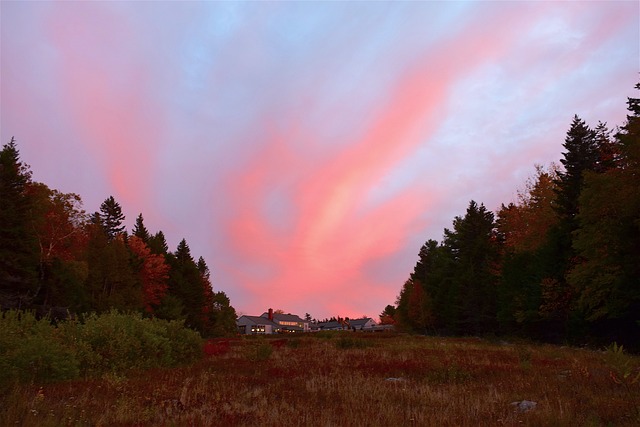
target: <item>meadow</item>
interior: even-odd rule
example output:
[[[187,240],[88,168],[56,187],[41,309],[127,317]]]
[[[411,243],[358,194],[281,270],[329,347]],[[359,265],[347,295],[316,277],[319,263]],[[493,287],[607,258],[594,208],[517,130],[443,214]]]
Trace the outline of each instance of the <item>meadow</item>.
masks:
[[[133,370],[125,374],[107,373],[94,377],[54,382],[14,384],[1,399],[0,425],[45,426],[161,426],[165,425],[210,426],[495,426],[503,425],[558,426],[640,426],[640,357],[629,355],[619,346],[596,350],[475,338],[450,338],[415,336],[392,333],[362,333],[322,332],[300,336],[250,337],[210,340],[204,343],[202,359],[184,366]]]

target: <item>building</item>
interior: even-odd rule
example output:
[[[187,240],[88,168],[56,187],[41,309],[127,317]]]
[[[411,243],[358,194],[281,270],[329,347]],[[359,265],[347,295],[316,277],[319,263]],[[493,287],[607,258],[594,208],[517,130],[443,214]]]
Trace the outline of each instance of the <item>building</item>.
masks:
[[[352,329],[355,328],[355,330],[362,330],[366,331],[371,330],[377,326],[376,322],[371,318],[362,318],[360,319],[353,319],[349,321],[349,323]]]
[[[260,316],[250,316],[244,315],[237,319],[238,330],[242,334],[267,334],[282,333],[305,332],[309,332],[309,322],[296,315],[291,314],[275,313],[271,308]]]
[[[243,315],[238,318],[237,323],[239,333],[244,334],[272,334],[277,332],[279,328],[279,325],[270,320],[260,316],[251,316]]]
[[[358,319],[343,320],[342,322],[336,321],[322,322],[317,324],[317,330],[339,330],[366,331],[370,331],[374,330],[377,326],[376,322],[371,318],[362,318]]]

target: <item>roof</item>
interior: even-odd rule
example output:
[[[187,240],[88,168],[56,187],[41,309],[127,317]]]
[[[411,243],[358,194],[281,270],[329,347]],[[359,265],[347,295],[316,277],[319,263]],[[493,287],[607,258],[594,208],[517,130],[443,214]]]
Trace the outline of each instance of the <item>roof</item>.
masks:
[[[343,325],[339,322],[335,321],[331,321],[329,322],[321,322],[317,324],[319,328],[324,329],[343,328]]]
[[[273,313],[273,319],[279,321],[287,321],[294,322],[309,323],[298,316],[291,314]],[[266,312],[259,317],[268,318],[268,313]]]

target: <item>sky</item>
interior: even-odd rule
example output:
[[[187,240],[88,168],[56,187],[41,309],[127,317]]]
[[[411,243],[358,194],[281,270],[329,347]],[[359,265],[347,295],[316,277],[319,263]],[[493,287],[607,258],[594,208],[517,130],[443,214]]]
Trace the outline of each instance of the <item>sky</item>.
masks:
[[[393,303],[416,262],[420,247],[429,239],[441,240],[443,232],[473,199],[493,211],[512,200],[539,166],[560,161],[566,133],[575,113],[593,127],[601,121],[614,128],[625,121],[627,97],[634,96],[640,69],[640,3],[615,1],[327,2],[1,2],[0,7],[1,35],[0,134],[3,145],[15,136],[23,161],[31,166],[34,179],[60,191],[80,194],[87,212],[95,212],[111,194],[121,204],[129,231],[140,212],[150,232],[163,231],[172,251],[184,237],[196,259],[202,255],[210,268],[214,290],[226,292],[238,314],[260,315],[269,308],[316,318],[378,316],[385,306]]]

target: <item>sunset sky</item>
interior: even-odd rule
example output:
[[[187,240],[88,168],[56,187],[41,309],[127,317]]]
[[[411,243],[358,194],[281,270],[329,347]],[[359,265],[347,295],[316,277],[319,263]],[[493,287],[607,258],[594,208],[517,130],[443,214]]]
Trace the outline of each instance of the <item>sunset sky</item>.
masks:
[[[439,240],[456,215],[463,215],[471,198],[494,211],[512,200],[535,168],[560,159],[564,137],[575,113],[593,127],[601,120],[613,128],[625,120],[627,96],[637,96],[633,88],[640,79],[640,2],[564,2],[19,2],[1,1],[1,144],[15,136],[23,160],[31,166],[35,179],[61,191],[81,194],[86,211],[93,213],[110,194],[122,205],[129,230],[140,212],[150,232],[164,231],[172,251],[184,236],[196,258],[202,254],[211,269],[214,288],[226,292],[238,313],[259,315],[269,307],[316,318],[367,315],[375,318],[396,296],[414,266],[420,246],[429,238]]]

